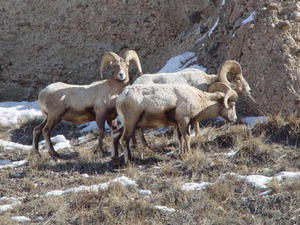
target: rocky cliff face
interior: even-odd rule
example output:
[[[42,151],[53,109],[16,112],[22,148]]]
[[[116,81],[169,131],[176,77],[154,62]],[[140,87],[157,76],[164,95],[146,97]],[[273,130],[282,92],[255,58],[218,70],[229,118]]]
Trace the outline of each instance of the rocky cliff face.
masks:
[[[168,58],[189,50],[197,53],[199,64],[208,68],[208,72],[213,73],[217,72],[224,60],[234,59],[240,62],[245,76],[253,90],[253,95],[257,100],[257,105],[246,99],[240,97],[239,112],[245,115],[249,115],[281,112],[285,114],[292,112],[296,109],[292,103],[293,97],[286,88],[292,85],[299,90],[299,61],[300,49],[299,16],[300,9],[298,1],[288,1],[280,0],[275,3],[270,0],[259,1],[255,0],[205,0],[175,1],[118,0],[83,0],[21,1],[13,0],[7,1],[1,0],[0,5],[0,101],[9,100],[32,100],[36,99],[38,91],[49,83],[57,81],[80,84],[86,84],[98,79],[100,62],[103,52],[110,51],[121,53],[125,49],[136,49],[141,57],[144,72],[150,73],[155,72],[165,63]]]

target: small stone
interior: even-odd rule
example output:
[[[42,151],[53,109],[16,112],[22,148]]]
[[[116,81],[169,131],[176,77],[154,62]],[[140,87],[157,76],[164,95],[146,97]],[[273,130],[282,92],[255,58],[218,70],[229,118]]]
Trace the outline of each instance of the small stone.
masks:
[[[291,14],[291,19],[297,22],[300,22],[300,12],[296,11],[295,12]]]
[[[270,4],[269,4],[267,8],[270,10],[278,10],[278,5],[276,3],[272,3]]]
[[[298,42],[300,42],[300,35],[295,35],[294,37],[293,35],[294,40]]]
[[[291,29],[292,26],[291,25],[289,21],[285,20],[286,21],[280,21],[276,26],[277,28],[283,30],[283,31],[287,31],[287,30]]]

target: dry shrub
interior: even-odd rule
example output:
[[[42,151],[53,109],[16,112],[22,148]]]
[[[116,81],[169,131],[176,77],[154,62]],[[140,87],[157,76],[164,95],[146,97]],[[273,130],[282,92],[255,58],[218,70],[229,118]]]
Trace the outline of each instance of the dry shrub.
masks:
[[[272,193],[278,193],[282,191],[282,187],[279,181],[277,180],[273,180],[271,181],[267,184],[267,187],[272,190]]]
[[[7,225],[14,225],[17,223],[13,221],[12,221],[10,217],[8,216],[0,216],[0,224]]]
[[[233,159],[235,163],[242,164],[249,166],[258,165],[263,165],[265,166],[269,164],[274,162],[276,158],[276,151],[273,150],[272,146],[269,145],[265,143],[264,142],[262,137],[250,137],[250,138],[237,144],[237,152],[234,157]]]
[[[198,150],[195,150],[188,153],[186,153],[182,161],[182,164],[183,170],[188,171],[196,172],[197,171],[201,171],[208,167],[209,166],[209,162],[206,157],[204,153]]]
[[[77,195],[73,194],[71,199],[69,200],[70,210],[73,214],[73,218],[68,220],[72,224],[146,224],[143,222],[155,216],[155,211],[149,204],[144,201],[137,198],[134,193],[130,193],[128,189],[122,185],[116,183],[112,183],[107,190],[97,192],[89,193],[81,193]]]
[[[179,169],[175,167],[171,164],[164,164],[161,166],[160,173],[162,176],[173,177],[177,177],[181,175],[182,173]]]
[[[274,115],[276,116],[270,116],[270,120],[264,123],[257,124],[253,129],[252,133],[256,136],[261,136],[259,135],[264,134],[269,141],[269,142],[280,143],[278,144],[290,145],[300,147],[300,119],[294,118],[285,119],[279,115]]]
[[[198,143],[193,143],[192,147],[197,147],[204,150],[205,151],[211,152],[211,151],[215,152],[222,151],[222,149],[233,148],[236,144],[236,143],[240,141],[245,140],[249,137],[250,133],[248,129],[247,129],[245,125],[236,125],[232,126],[227,124],[228,125],[225,125],[220,128],[214,128],[209,130],[209,132],[214,134],[208,134],[206,135],[208,139],[207,141],[202,141]]]
[[[177,187],[171,186],[170,186],[168,190],[159,193],[158,196],[156,203],[157,204],[172,207],[178,207],[185,208],[191,206],[192,202],[192,193],[184,191]]]
[[[239,190],[242,183],[233,176],[226,176],[226,179],[223,179],[218,182],[214,183],[213,185],[209,185],[205,190],[206,193],[208,193],[209,197],[215,201],[220,203],[226,201],[235,197],[235,192]]]
[[[295,178],[297,179],[292,179],[288,180],[281,184],[281,186],[283,191],[292,192],[298,192],[300,195],[300,178]]]

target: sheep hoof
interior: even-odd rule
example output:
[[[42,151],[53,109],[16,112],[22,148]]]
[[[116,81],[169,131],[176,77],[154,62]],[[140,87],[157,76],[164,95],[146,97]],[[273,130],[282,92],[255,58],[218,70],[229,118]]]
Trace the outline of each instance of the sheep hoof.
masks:
[[[112,167],[117,168],[118,168],[124,165],[124,161],[122,156],[122,158],[118,157],[113,157],[111,161]]]
[[[56,161],[57,159],[61,159],[63,158],[59,155],[61,154],[59,154],[55,151],[50,151],[49,153],[52,159]]]
[[[187,154],[181,153],[179,155],[179,159],[181,160],[185,160],[187,156],[185,155]]]
[[[31,151],[30,154],[30,156],[35,157],[39,157],[40,159],[41,155],[38,151]]]

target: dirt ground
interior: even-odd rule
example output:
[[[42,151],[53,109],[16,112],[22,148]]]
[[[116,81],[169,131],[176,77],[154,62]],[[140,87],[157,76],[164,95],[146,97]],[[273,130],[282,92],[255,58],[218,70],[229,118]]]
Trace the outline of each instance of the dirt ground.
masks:
[[[236,125],[226,124],[220,127],[203,127],[201,137],[194,137],[192,143],[192,151],[182,160],[178,158],[178,145],[176,136],[169,132],[165,134],[157,134],[151,131],[146,132],[146,138],[152,149],[143,147],[140,142],[134,150],[134,162],[128,166],[119,168],[113,168],[110,162],[111,137],[108,133],[105,139],[105,145],[108,152],[102,159],[92,151],[97,142],[97,134],[88,134],[88,141],[81,144],[74,144],[71,150],[66,150],[59,152],[69,156],[68,160],[52,161],[46,152],[42,152],[42,159],[31,158],[27,152],[15,151],[1,151],[0,159],[20,160],[26,158],[29,162],[25,166],[0,170],[0,197],[20,197],[20,204],[8,211],[0,213],[0,224],[17,224],[11,218],[15,216],[28,216],[32,221],[24,224],[214,224],[300,224],[300,178],[279,181],[273,180],[267,184],[268,193],[262,194],[265,190],[255,187],[232,174],[273,176],[283,171],[300,171],[300,151],[299,147],[300,135],[300,124],[298,120],[288,121],[274,117],[269,123],[258,125],[250,131],[244,124]],[[48,191],[57,190],[62,190],[83,185],[87,186],[108,182],[115,178],[123,175],[137,182],[136,186],[124,186],[118,183],[111,183],[108,188],[104,190],[70,193],[60,196],[44,196]],[[199,183],[203,181],[213,183],[203,190],[185,191],[181,188],[184,183],[191,182]],[[157,206],[165,206],[172,209],[171,211],[158,210]],[[141,194],[140,190],[150,190],[152,194]],[[275,142],[273,137],[283,141]],[[226,154],[233,151],[236,153],[231,155]]]

